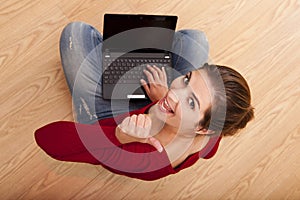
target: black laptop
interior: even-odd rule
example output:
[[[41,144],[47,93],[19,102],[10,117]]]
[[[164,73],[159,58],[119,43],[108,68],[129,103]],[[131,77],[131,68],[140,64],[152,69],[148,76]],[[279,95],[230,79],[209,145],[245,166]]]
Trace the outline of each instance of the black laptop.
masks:
[[[104,14],[104,20],[103,37],[102,58],[103,64],[102,81],[103,99],[145,99],[148,98],[140,83],[140,79],[142,78],[147,81],[143,71],[148,64],[155,65],[160,68],[164,67],[167,72],[168,79],[170,82],[172,76],[171,53],[172,43],[177,21],[177,16],[149,15],[114,14],[113,14]]]

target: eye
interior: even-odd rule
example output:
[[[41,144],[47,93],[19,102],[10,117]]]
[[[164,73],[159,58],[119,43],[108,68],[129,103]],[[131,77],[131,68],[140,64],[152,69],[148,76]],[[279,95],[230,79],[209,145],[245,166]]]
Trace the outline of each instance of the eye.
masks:
[[[189,98],[188,101],[188,103],[191,109],[194,109],[195,108],[195,104],[193,99],[191,98]]]
[[[185,76],[183,80],[184,84],[187,85],[189,84],[189,80],[188,77]]]
[[[184,84],[187,85],[189,84],[190,78],[190,73],[187,73],[183,79]]]

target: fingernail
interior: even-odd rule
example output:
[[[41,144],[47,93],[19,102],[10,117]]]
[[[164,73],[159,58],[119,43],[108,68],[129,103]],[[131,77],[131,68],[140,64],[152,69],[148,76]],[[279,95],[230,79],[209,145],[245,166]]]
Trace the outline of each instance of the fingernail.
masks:
[[[163,151],[163,147],[162,146],[157,144],[158,143],[159,143],[157,140],[152,137],[149,138],[149,139],[151,143],[152,143],[159,153],[161,153]]]
[[[158,150],[159,153],[162,153],[163,149],[162,145]]]

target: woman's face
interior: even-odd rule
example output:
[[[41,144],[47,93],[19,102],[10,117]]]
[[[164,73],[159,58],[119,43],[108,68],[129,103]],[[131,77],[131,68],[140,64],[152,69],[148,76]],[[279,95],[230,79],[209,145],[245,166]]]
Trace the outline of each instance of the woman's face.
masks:
[[[192,71],[183,76],[176,78],[172,83],[168,92],[164,98],[160,100],[157,104],[157,108],[156,112],[158,118],[165,121],[166,125],[168,125],[176,129],[182,133],[194,133],[196,129],[199,129],[199,121],[203,118],[205,110],[209,108],[211,103],[211,98],[209,90],[207,83],[207,75],[199,70]]]

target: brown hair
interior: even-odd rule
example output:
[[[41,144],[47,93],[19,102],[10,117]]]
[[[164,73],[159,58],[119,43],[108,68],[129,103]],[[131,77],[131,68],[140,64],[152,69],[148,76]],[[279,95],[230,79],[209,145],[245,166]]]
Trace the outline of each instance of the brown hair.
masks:
[[[240,73],[231,68],[225,66],[215,65],[208,65],[207,63],[199,70],[205,70],[208,76],[209,81],[213,89],[212,100],[212,106],[205,112],[204,117],[200,122],[200,126],[204,129],[211,130],[216,132],[216,134],[220,134],[223,136],[233,135],[246,126],[247,123],[254,118],[254,109],[251,105],[251,96],[249,87],[246,81]]]

